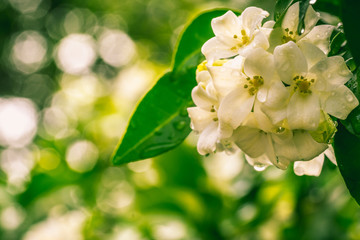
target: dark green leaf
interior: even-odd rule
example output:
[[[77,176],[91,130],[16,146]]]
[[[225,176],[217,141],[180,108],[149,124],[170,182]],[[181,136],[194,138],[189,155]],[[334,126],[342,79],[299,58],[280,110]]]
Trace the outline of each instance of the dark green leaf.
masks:
[[[342,3],[342,19],[344,26],[344,30],[347,41],[347,44],[349,48],[357,66],[360,66],[360,46],[359,42],[360,36],[360,26],[359,28],[360,16],[359,12],[360,6],[360,1],[358,0],[343,0]]]
[[[334,140],[334,145],[335,153],[339,169],[352,196],[354,197],[358,204],[360,204],[360,160],[360,138],[353,135],[345,129],[345,127],[340,124]]]
[[[340,9],[341,0],[317,0],[314,5],[314,7],[316,10],[317,11],[325,12],[334,16],[340,17],[341,13]]]
[[[298,28],[297,30],[299,35],[301,35],[305,27],[305,25],[304,21],[307,10],[310,4],[309,1],[311,0],[300,0],[299,7],[299,19]]]
[[[333,32],[330,38],[330,50],[328,56],[332,56],[344,54],[345,50],[346,51],[345,47],[346,43],[346,39],[342,29],[336,28]]]
[[[228,10],[220,9],[216,9],[202,14],[192,21],[183,33],[178,45],[178,49],[174,57],[173,64],[173,71],[165,74],[141,101],[131,119],[125,135],[113,155],[113,164],[117,165],[147,158],[153,157],[172,149],[180,144],[187,136],[190,132],[190,120],[187,113],[187,107],[192,106],[191,93],[192,88],[196,85],[195,76],[195,71],[198,64],[204,59],[200,50],[203,44],[214,35],[211,28],[211,20],[215,17],[223,15]]]
[[[360,137],[360,106],[357,106],[349,115],[346,120],[343,120],[342,123],[347,129],[351,133]],[[360,92],[359,85],[360,71],[358,70],[353,76],[353,78],[349,80],[346,84],[347,87],[354,93],[356,97],[360,100]]]

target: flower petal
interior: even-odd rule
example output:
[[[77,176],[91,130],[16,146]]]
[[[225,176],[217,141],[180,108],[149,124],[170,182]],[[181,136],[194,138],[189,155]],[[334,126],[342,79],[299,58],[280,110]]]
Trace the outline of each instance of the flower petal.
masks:
[[[301,160],[304,161],[310,160],[314,158],[323,152],[328,148],[328,145],[326,144],[316,142],[312,137],[307,131],[295,131],[293,135],[293,141],[296,147],[299,154],[297,159],[292,160],[295,161]]]
[[[247,155],[248,155],[252,158],[256,158],[259,157],[265,153],[266,146],[268,142],[265,133],[260,130],[255,128],[244,127],[240,127],[234,131],[233,138],[234,143]]]
[[[224,37],[222,36],[230,37],[232,38],[234,34],[237,34],[241,32],[241,25],[240,21],[236,15],[231,11],[228,11],[223,15],[219,17],[215,18],[211,21],[211,25],[215,36],[217,36]]]
[[[202,84],[197,85],[199,86],[194,87],[191,94],[192,96],[193,101],[196,105],[197,106],[209,111],[210,111],[213,106],[217,104],[217,102],[216,98],[213,97],[208,94],[202,85]]]
[[[284,16],[282,23],[282,28],[284,29],[288,29],[294,33],[297,34],[297,29],[299,21],[299,2],[297,2],[295,3],[289,7],[285,15]]]
[[[267,37],[265,33],[261,31],[256,31],[258,32],[254,33],[254,37],[252,41],[247,45],[246,45],[238,50],[238,53],[243,56],[246,57],[256,48],[261,48],[265,50],[267,50],[269,47],[269,42]]]
[[[210,66],[212,67],[208,67],[208,69],[212,77],[213,83],[215,88],[222,98],[228,94],[236,88],[240,86],[241,83],[243,83],[245,77],[243,75],[240,69],[235,69],[224,66]]]
[[[355,95],[353,94],[351,90],[346,87],[345,85],[341,85],[332,91],[332,93],[327,99],[325,102],[324,111],[331,115],[335,117],[343,120],[347,118],[348,114],[356,107],[359,105],[359,102]]]
[[[310,32],[314,27],[320,18],[320,15],[317,11],[316,13],[310,4],[309,6],[306,13],[304,21],[305,26],[304,33],[303,31],[302,36],[304,36]]]
[[[333,164],[337,165],[336,159],[334,151],[334,147],[333,149],[332,145],[329,145],[328,149],[326,149],[324,153],[325,155]]]
[[[209,64],[211,64],[216,60],[222,58],[226,58],[231,57],[237,54],[237,51],[230,50],[232,46],[220,40],[216,37],[214,37],[210,39],[202,46],[201,51],[206,58]]]
[[[319,98],[316,94],[312,93],[307,95],[304,95],[296,91],[291,98],[287,108],[287,112],[288,124],[291,129],[299,129],[312,130],[316,130],[319,124],[320,118],[320,105]]]
[[[313,44],[308,42],[302,42],[304,41],[298,43],[298,45],[305,57],[307,61],[308,66],[309,70],[313,65],[317,63],[321,60],[325,58],[326,58],[326,56],[322,50]]]
[[[352,74],[347,67],[345,62],[343,58],[339,56],[332,56],[334,57],[329,57],[322,60],[313,66],[309,71],[317,75],[317,80],[315,84],[315,88],[320,91],[328,91],[338,87],[338,86],[346,83],[352,76]]]
[[[213,123],[213,118],[217,117],[216,113],[210,112],[211,111],[206,111],[198,107],[189,107],[191,108],[187,108],[188,113],[191,120],[191,126],[193,130],[201,132],[207,127],[211,124]]]
[[[299,155],[298,151],[293,140],[293,132],[289,130],[285,129],[284,128],[283,132],[277,133],[272,134],[273,143],[275,151],[276,156],[281,159],[287,159],[290,161],[294,161],[294,159],[298,159]]]
[[[244,71],[247,76],[251,77],[258,76],[262,76],[264,79],[264,81],[271,81],[274,74],[275,73],[274,68],[274,60],[272,55],[261,48],[255,48],[257,49],[253,49],[251,53],[249,54],[245,60],[244,65]]]
[[[275,64],[276,68],[281,80],[285,83],[291,85],[293,82],[293,77],[300,74],[307,73],[308,69],[306,58],[299,48],[294,42],[291,41],[287,43],[279,46],[275,48],[274,53]]]
[[[246,89],[242,88],[237,88],[227,95],[222,101],[220,105],[218,113],[219,119],[223,122],[230,124],[234,129],[238,127],[248,115],[251,111],[255,99],[255,95],[251,96]]]
[[[253,111],[253,112],[249,114],[253,115],[253,117],[252,121],[256,121],[257,124],[256,127],[265,132],[272,132],[275,127],[267,116],[261,109],[261,103],[257,101],[255,101]],[[250,118],[249,120],[248,118],[244,124],[244,125],[248,126]],[[253,125],[254,127],[254,124],[250,124]]]
[[[306,42],[311,43],[315,45],[322,50],[326,56],[329,52],[330,38],[333,31],[335,27],[330,25],[318,25],[320,26],[315,26],[307,35],[302,38],[299,42]]]
[[[218,124],[215,122],[213,122],[209,125],[208,125],[200,135],[198,142],[197,147],[198,152],[203,155],[210,153],[213,153],[216,149],[216,143],[218,140],[218,134],[217,130]]]
[[[270,87],[268,91],[267,100],[261,106],[261,110],[269,117],[273,124],[277,124],[281,121],[287,117],[287,104],[289,100],[290,93],[289,90],[291,88],[286,88],[281,81],[274,81]]]
[[[324,160],[324,154],[320,154],[320,155],[311,160],[307,161],[296,161],[294,164],[294,171],[296,175],[300,176],[304,175],[315,176],[319,176],[321,172],[323,166]]]
[[[200,71],[196,73],[196,79],[197,83],[202,83],[206,85],[210,82],[211,78],[210,73],[208,71],[204,70],[205,71]]]
[[[254,7],[247,7],[239,17],[240,20],[242,24],[242,26],[246,31],[250,33],[250,35],[257,29],[259,29],[261,25],[261,23],[263,19],[269,16],[269,13],[260,8]]]
[[[286,105],[288,99],[290,95],[289,88],[285,87],[283,83],[280,81],[273,81],[268,91],[268,96],[265,104],[270,107],[277,108],[281,108]]]
[[[253,158],[245,154],[245,158],[250,165],[254,167],[254,169],[258,171],[262,171],[266,169],[268,166],[272,165],[271,161],[269,159],[266,154],[264,154],[256,158]]]

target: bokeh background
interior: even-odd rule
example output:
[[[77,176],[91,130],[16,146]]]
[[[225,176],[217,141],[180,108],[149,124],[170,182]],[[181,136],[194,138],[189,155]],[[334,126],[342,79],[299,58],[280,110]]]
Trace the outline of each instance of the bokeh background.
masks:
[[[248,165],[240,154],[229,157],[225,154],[203,157],[196,152],[196,138],[193,134],[178,148],[162,156],[118,167],[111,166],[110,155],[126,129],[126,125],[136,104],[161,74],[169,68],[176,40],[187,21],[202,10],[218,7],[242,9],[253,4],[272,12],[276,1],[254,1],[166,0],[0,0],[0,239],[49,240],[111,239],[122,240],[153,239],[159,240],[202,239],[360,239],[360,210],[349,194],[336,166],[326,161],[320,177],[295,176],[291,169],[284,171],[271,167],[262,172],[257,172]]]

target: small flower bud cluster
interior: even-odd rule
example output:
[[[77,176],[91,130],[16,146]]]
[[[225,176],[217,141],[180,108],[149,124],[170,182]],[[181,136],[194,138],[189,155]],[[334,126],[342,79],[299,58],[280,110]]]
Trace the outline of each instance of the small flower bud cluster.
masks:
[[[293,161],[295,174],[320,175],[325,153],[336,164],[331,144],[332,139],[336,131],[336,123],[333,118],[344,119],[359,103],[353,93],[344,85],[352,76],[341,56],[328,57],[330,37],[334,27],[330,25],[316,25],[320,15],[309,6],[305,18],[305,27],[300,35],[297,30],[299,19],[299,1],[290,7],[285,15],[281,26],[274,28],[275,21],[262,22],[269,14],[258,7],[249,7],[238,17],[231,11],[211,21],[215,36],[207,41],[201,49],[207,60],[198,66],[196,74],[197,85],[192,92],[192,97],[196,107],[188,108],[192,129],[199,134],[198,147],[199,153],[204,155],[220,151],[232,152],[238,148],[245,154],[247,161],[257,169],[262,169],[270,164],[285,170]]]

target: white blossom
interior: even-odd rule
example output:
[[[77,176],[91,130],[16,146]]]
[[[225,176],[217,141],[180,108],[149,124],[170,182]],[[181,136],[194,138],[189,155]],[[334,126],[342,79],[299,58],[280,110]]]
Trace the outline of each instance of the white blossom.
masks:
[[[324,54],[328,54],[329,50],[330,41],[329,41],[331,34],[334,29],[334,26],[328,25],[321,25],[315,26],[320,18],[320,14],[314,11],[314,10],[310,4],[305,15],[304,22],[304,28],[300,34],[298,33],[299,17],[299,1],[291,5],[284,16],[281,27],[275,28],[271,34],[269,39],[270,45],[270,52],[277,46],[291,41],[298,44],[306,42],[313,44],[323,51]]]
[[[284,169],[293,164],[295,174],[319,176],[326,156],[336,165],[334,151],[331,145],[336,129],[337,123],[333,118],[346,119],[352,110],[359,105],[358,99],[344,84],[353,77],[342,56],[327,56],[329,49],[329,40],[333,27],[329,25],[315,26],[320,16],[309,6],[304,19],[305,26],[300,35],[297,30],[299,21],[299,2],[289,7],[285,15],[281,26],[274,28],[276,22],[272,21],[261,24],[262,20],[269,15],[267,11],[254,7],[247,8],[238,18],[232,11],[212,20],[212,26],[215,36],[203,44],[202,51],[207,60],[200,64],[196,73],[197,86],[192,90],[192,97],[196,107],[188,108],[192,129],[199,134],[198,151],[203,155],[225,150],[230,153],[237,147],[242,151],[248,163],[260,171],[271,165]]]
[[[238,17],[231,11],[229,11],[222,16],[213,19],[211,24],[215,37],[212,38],[205,43],[202,48],[202,52],[210,63],[218,59],[231,57],[243,53],[248,49],[259,47],[266,49],[269,47],[268,39],[265,33],[260,30],[262,20],[269,15],[269,13],[257,7],[249,7],[244,10],[242,14]]]
[[[359,103],[355,96],[344,84],[352,77],[352,73],[348,69],[343,58],[339,56],[327,57],[323,56],[315,60],[311,58],[310,54],[305,53],[293,42],[291,41],[275,48],[274,52],[275,64],[279,75],[282,81],[290,86],[289,87],[291,96],[286,107],[286,118],[290,129],[316,130],[319,127],[321,111],[344,120],[347,116]]]

